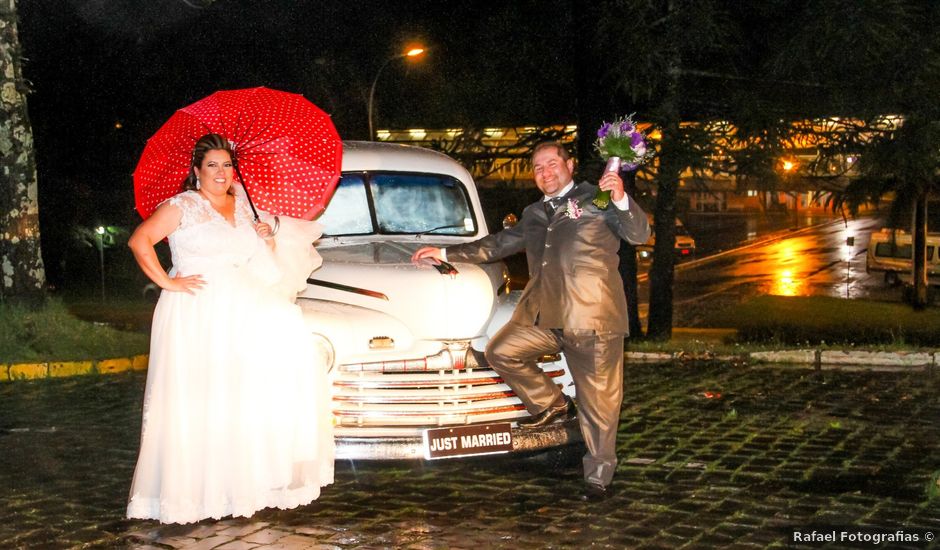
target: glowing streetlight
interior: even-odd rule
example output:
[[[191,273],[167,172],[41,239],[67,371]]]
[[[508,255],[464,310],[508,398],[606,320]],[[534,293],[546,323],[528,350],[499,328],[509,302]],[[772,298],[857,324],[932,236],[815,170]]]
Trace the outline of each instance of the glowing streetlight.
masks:
[[[373,108],[375,91],[378,80],[385,67],[393,60],[405,58],[413,58],[422,55],[426,50],[421,47],[416,47],[410,49],[403,53],[398,54],[386,59],[377,72],[371,86],[370,90],[368,106],[369,139],[375,141],[375,136],[373,122]]]
[[[101,282],[101,297],[103,303],[105,300],[105,282],[104,259],[104,241],[105,227],[99,226],[94,229],[97,236],[99,252]]]

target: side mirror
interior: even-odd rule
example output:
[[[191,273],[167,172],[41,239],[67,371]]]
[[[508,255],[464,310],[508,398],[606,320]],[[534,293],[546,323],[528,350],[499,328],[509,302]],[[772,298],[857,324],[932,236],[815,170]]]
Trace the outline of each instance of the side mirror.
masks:
[[[508,229],[514,227],[518,223],[518,219],[515,214],[509,213],[504,217],[502,221],[502,225],[503,229]]]

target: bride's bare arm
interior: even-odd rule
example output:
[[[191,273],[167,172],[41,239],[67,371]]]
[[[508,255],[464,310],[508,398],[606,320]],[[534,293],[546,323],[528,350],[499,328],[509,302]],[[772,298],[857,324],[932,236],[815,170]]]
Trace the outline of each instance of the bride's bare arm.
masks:
[[[170,277],[160,263],[153,245],[165,238],[178,227],[183,214],[177,206],[167,203],[159,207],[152,215],[139,225],[129,239],[128,243],[138,264],[145,275],[161,288],[172,291],[186,292],[192,294],[204,285],[204,280],[198,275]]]

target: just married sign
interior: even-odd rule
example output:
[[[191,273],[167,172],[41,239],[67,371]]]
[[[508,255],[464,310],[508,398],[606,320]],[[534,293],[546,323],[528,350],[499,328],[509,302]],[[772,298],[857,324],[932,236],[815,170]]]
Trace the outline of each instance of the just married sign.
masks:
[[[510,423],[499,423],[495,424],[471,425],[449,428],[430,429],[423,432],[425,458],[429,460],[445,458],[453,458],[467,456],[510,452],[513,448],[511,427]]]

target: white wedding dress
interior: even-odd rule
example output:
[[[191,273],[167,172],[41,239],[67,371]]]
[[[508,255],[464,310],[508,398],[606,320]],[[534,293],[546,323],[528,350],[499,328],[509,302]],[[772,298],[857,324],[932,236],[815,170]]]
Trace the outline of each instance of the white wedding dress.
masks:
[[[319,236],[319,224],[282,217],[274,254],[254,232],[249,208],[240,188],[236,195],[236,223],[233,228],[198,192],[184,192],[169,200],[183,212],[180,225],[169,237],[174,273],[201,275],[206,284],[194,294],[163,291],[154,313],[139,457],[130,493],[127,517],[184,523],[226,516],[248,516],[265,507],[292,508],[318,498],[321,487],[333,482],[334,445],[327,366],[316,351],[294,298],[320,260],[311,243]]]

